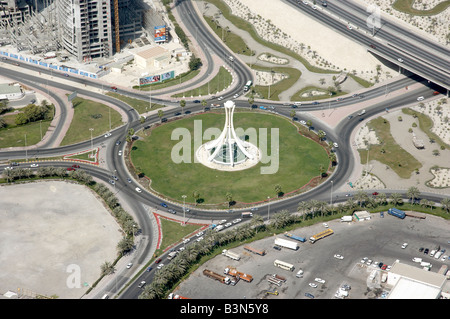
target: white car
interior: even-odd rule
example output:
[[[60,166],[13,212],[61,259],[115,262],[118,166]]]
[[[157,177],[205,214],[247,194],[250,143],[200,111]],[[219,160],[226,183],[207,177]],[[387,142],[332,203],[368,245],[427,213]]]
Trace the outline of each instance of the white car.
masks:
[[[309,286],[313,288],[317,288],[317,284],[313,283],[309,283]]]
[[[122,155],[122,151],[120,150],[119,149],[118,156],[121,156]]]
[[[335,253],[334,258],[340,259],[341,260],[345,258],[341,255],[337,254],[336,254]]]
[[[220,225],[224,223],[226,223],[227,220],[224,219],[220,221],[216,224]]]
[[[324,280],[320,278],[315,278],[315,281],[323,284],[325,283],[325,280]]]
[[[352,26],[350,25],[349,25],[346,27],[350,30],[352,30]]]
[[[425,99],[423,98],[425,97],[421,96],[417,98],[417,101],[421,101]]]
[[[308,5],[308,2],[307,1],[303,1],[303,4]]]
[[[372,260],[370,259],[369,260],[368,259],[366,263],[369,267],[372,263]]]
[[[132,267],[133,263],[128,263],[126,267],[129,269]]]
[[[221,95],[218,99],[218,101],[220,101],[224,99],[223,95],[222,97]]]
[[[33,167],[31,168],[36,167],[37,167],[40,165],[33,163],[35,164],[31,164],[30,167]]]
[[[205,238],[202,237],[200,237],[195,241],[199,242]]]
[[[402,63],[403,61],[403,59],[399,58],[397,60]]]
[[[158,265],[157,268],[158,269],[162,269],[160,268],[164,267],[164,263],[163,265],[162,263]]]
[[[306,125],[306,121],[302,120],[299,122],[303,125]]]
[[[238,219],[233,220],[233,221],[231,222],[235,224],[240,222],[242,220],[238,218]]]
[[[197,237],[201,237],[204,233],[203,231],[200,232],[196,234]]]
[[[189,242],[190,240],[190,238],[185,238],[187,239],[183,240],[184,245],[185,244]]]
[[[241,95],[237,94],[236,94],[233,96],[233,98],[237,98]]]
[[[146,284],[146,282],[145,281],[141,281],[139,285],[138,286],[139,288],[143,288]]]
[[[225,227],[229,227],[233,224],[229,222],[224,225]]]
[[[143,192],[142,191],[139,187],[136,187],[135,190],[139,193]]]
[[[314,5],[311,7],[315,10],[316,10],[316,6]]]
[[[405,249],[408,245],[408,243],[404,243],[401,247],[403,249]]]
[[[449,256],[445,255],[441,257],[441,261],[444,261],[448,259],[448,257]]]
[[[327,223],[323,223],[323,226],[326,228],[328,228],[328,224]]]
[[[111,132],[110,134],[109,132],[105,134],[104,137],[106,138],[110,136],[111,136]]]
[[[333,145],[334,148],[338,148],[338,143],[334,142]]]

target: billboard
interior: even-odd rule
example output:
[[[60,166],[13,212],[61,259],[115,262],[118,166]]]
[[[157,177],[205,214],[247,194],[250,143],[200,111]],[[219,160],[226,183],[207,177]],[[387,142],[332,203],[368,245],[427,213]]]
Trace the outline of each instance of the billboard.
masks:
[[[148,76],[140,78],[139,79],[139,85],[146,85],[156,83],[173,78],[174,78],[174,71],[170,71],[162,74]]]
[[[166,25],[162,25],[160,26],[155,26],[154,29],[154,41],[157,42],[165,42],[167,38],[167,36],[166,31],[167,33]]]

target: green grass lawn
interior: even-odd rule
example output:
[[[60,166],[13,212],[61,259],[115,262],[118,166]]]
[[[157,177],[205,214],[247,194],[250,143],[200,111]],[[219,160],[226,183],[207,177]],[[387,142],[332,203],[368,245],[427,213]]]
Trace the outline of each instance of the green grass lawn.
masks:
[[[152,102],[150,106],[150,97],[146,100],[139,99],[133,98],[113,92],[108,92],[105,94],[115,98],[116,98],[126,103],[136,110],[139,114],[142,114],[152,110],[158,109],[164,107],[166,106]]]
[[[186,202],[194,203],[193,192],[198,190],[202,204],[218,204],[227,206],[226,193],[231,192],[234,201],[242,203],[250,203],[264,200],[269,196],[276,198],[275,185],[280,184],[283,192],[287,193],[298,189],[307,183],[313,178],[319,175],[319,166],[328,167],[329,162],[326,150],[315,142],[300,135],[296,127],[290,121],[280,117],[258,112],[240,112],[235,114],[234,119],[235,128],[255,128],[258,132],[260,128],[267,128],[268,134],[268,154],[271,148],[271,128],[279,128],[279,161],[278,170],[273,174],[261,174],[261,167],[269,167],[269,163],[259,163],[254,167],[241,171],[227,172],[210,169],[199,163],[193,163],[194,155],[194,120],[201,120],[202,130],[213,127],[222,130],[224,123],[224,113],[211,113],[193,116],[165,124],[152,130],[150,135],[134,143],[131,158],[134,166],[139,168],[152,182],[151,187],[158,192],[178,201],[182,201],[182,195],[187,195]],[[171,153],[173,148],[181,140],[171,140],[172,132],[178,128],[187,128],[191,134],[191,146],[190,155],[191,163],[176,163],[172,160]]]
[[[229,87],[232,81],[232,76],[229,71],[224,68],[225,67],[220,67],[219,71],[210,82],[199,87],[186,91],[182,93],[178,93],[171,96],[176,97],[181,97],[202,96],[206,96],[210,94],[215,94],[222,91],[226,88]]]
[[[265,99],[269,99],[275,101],[279,101],[279,94],[285,91],[294,85],[299,79],[301,75],[301,71],[297,69],[288,67],[276,67],[270,68],[258,66],[253,65],[253,69],[261,71],[271,72],[271,70],[276,73],[281,73],[287,75],[286,78],[270,86],[270,97],[269,94],[269,86],[255,85],[252,90],[258,95]]]
[[[121,125],[122,121],[121,115],[113,109],[101,103],[78,97],[73,100],[74,108],[74,116],[67,132],[61,144],[62,145],[69,145],[87,140],[90,140],[91,135],[90,128],[94,129],[92,133],[93,138],[109,131],[109,113],[111,116],[111,127],[112,129]]]
[[[34,145],[41,141],[41,131],[43,137],[48,129],[52,121],[42,121],[42,123],[38,122],[35,122],[19,126],[16,126],[9,128],[0,129],[0,148],[15,147],[25,147],[25,134],[26,136],[26,146]],[[11,123],[12,126],[14,122],[15,115],[7,115],[3,117],[7,123]]]
[[[163,235],[162,241],[160,247],[161,251],[172,245],[178,242],[183,238],[188,235],[201,228],[203,225],[190,224],[182,225],[178,222],[172,221],[164,218],[160,218],[160,222]],[[182,211],[178,217],[183,217]]]
[[[376,132],[377,136],[382,143],[378,145],[371,145],[369,152],[369,160],[376,160],[390,167],[399,177],[407,179],[411,177],[411,175],[414,171],[422,166],[422,164],[406,151],[397,144],[390,132],[390,122],[381,117],[371,120],[367,125]],[[359,151],[361,159],[361,163],[364,164],[367,162],[367,150],[360,149]]]

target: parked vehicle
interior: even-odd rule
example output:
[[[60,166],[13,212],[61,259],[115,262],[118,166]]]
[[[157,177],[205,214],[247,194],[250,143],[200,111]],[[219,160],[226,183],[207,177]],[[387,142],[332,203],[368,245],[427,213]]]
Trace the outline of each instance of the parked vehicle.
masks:
[[[341,222],[352,222],[353,218],[352,216],[345,216],[341,217]]]
[[[250,283],[253,279],[254,278],[250,275],[239,271],[235,268],[233,267],[226,267],[224,271],[225,274],[238,278]]]
[[[403,219],[404,219],[406,215],[405,212],[400,210],[396,208],[389,208],[388,210],[388,214],[389,214],[396,217]]]
[[[251,252],[256,254],[259,255],[263,256],[267,253],[266,252],[265,250],[258,250],[250,246],[244,246],[244,249]]]
[[[306,238],[294,235],[290,233],[286,232],[284,234],[285,236],[301,242],[305,242],[306,240]]]
[[[297,243],[293,241],[280,238],[275,238],[275,242],[274,243],[275,245],[287,248],[294,250],[297,250],[299,247]]]
[[[229,250],[224,249],[222,252],[222,256],[223,255],[230,258],[235,260],[238,261],[240,260],[240,255]]]
[[[295,269],[294,265],[291,264],[280,260],[275,260],[274,262],[274,266],[281,268],[285,270],[292,271]]]
[[[230,284],[231,281],[230,278],[216,273],[210,270],[206,269],[204,271],[203,269],[203,274],[208,277],[218,281],[224,284]]]
[[[335,232],[329,228],[324,231],[318,233],[310,237],[310,241],[311,243],[315,243],[316,241],[324,238],[328,236],[329,236]]]

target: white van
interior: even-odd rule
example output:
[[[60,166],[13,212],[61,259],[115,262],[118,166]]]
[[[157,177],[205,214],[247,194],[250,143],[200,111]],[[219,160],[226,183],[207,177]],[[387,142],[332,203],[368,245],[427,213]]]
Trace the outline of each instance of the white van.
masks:
[[[300,102],[294,102],[294,105],[299,106],[303,103]]]
[[[104,296],[100,299],[109,299],[109,295],[107,294],[103,295]]]
[[[422,262],[422,258],[419,258],[415,257],[411,260],[414,262],[421,263]]]
[[[229,56],[229,59],[230,61],[234,61],[234,57],[233,56]]]
[[[296,276],[298,278],[302,278],[303,276],[303,272],[304,274],[303,270],[300,269],[297,273]]]

